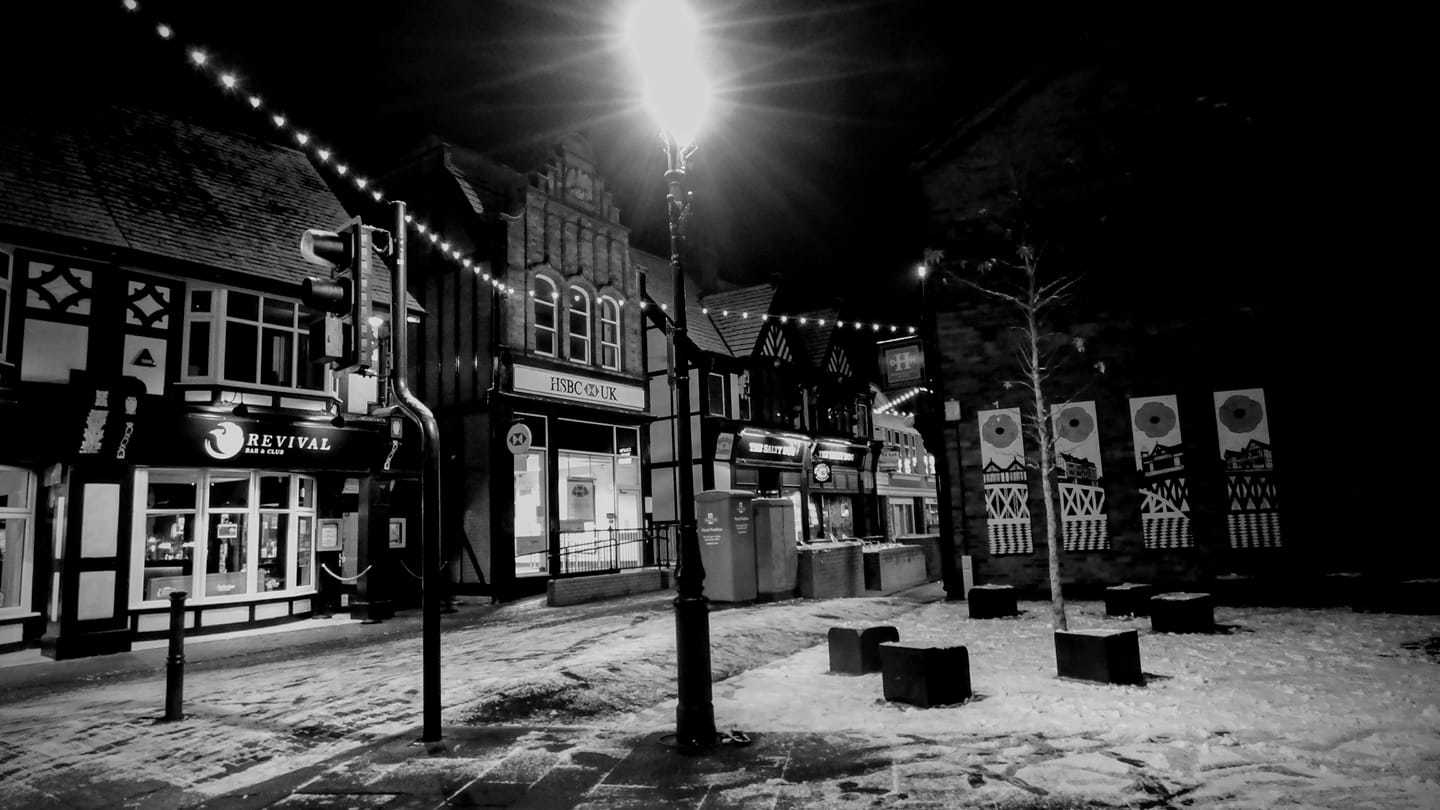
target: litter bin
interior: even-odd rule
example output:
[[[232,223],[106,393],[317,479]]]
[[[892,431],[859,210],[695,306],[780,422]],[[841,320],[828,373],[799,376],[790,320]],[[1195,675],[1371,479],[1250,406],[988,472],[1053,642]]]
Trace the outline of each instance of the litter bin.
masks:
[[[756,598],[756,553],[751,511],[753,492],[737,490],[707,490],[696,495],[696,516],[701,562],[705,570],[704,593],[709,600],[721,602],[751,601]]]
[[[795,535],[795,514],[793,502],[785,498],[756,498],[753,502],[757,597],[764,600],[787,599],[795,595],[798,553]]]

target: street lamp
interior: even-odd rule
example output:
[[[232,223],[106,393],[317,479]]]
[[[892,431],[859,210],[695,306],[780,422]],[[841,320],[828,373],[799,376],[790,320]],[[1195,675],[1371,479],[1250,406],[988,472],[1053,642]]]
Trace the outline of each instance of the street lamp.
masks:
[[[671,328],[674,351],[670,378],[677,425],[676,440],[679,471],[677,486],[679,533],[675,607],[677,654],[677,678],[676,745],[683,750],[704,750],[716,745],[717,739],[711,683],[708,602],[703,592],[704,570],[701,562],[695,518],[686,297],[682,258],[691,206],[689,193],[683,188],[687,161],[694,153],[696,138],[708,106],[709,88],[698,59],[698,24],[691,11],[679,0],[642,0],[632,9],[627,28],[627,38],[643,82],[646,109],[661,127],[661,140],[666,155],[667,211],[674,296],[674,321]]]
[[[940,267],[932,267],[929,257],[916,266],[921,304],[921,335],[924,363],[924,387],[929,390],[922,401],[917,401],[917,416],[924,439],[936,459],[937,507],[939,512],[940,550],[943,588],[949,601],[965,599],[963,572],[956,567],[955,531],[952,509],[951,479],[948,461],[943,382],[940,378],[940,355],[935,308],[928,284],[930,276]]]

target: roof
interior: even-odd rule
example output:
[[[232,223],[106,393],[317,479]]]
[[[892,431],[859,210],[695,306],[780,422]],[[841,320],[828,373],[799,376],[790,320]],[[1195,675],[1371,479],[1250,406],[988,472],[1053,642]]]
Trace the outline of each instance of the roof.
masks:
[[[674,304],[674,293],[672,279],[672,270],[669,260],[632,247],[631,252],[632,261],[646,279],[646,295],[657,303],[663,303],[673,310]],[[690,293],[686,300],[687,327],[690,338],[700,350],[727,356],[734,355],[712,320],[703,310],[697,296]],[[693,283],[693,278],[686,281]]]
[[[834,309],[826,309],[812,312],[802,313],[802,317],[815,323],[808,325],[805,343],[813,368],[826,371],[827,355],[832,343],[838,311]],[[824,325],[819,325],[823,319]]]
[[[758,315],[768,313],[777,289],[771,284],[759,284],[730,291],[715,293],[704,297],[701,302],[712,311],[749,312],[754,316],[746,318],[735,315],[722,316],[715,321],[716,329],[737,356],[746,357],[752,354],[765,323]]]
[[[317,271],[299,253],[300,236],[308,228],[337,229],[351,217],[302,152],[242,134],[223,132],[159,114],[135,109],[112,108],[80,114],[67,120],[6,118],[0,127],[0,224],[7,226],[259,278],[296,286]],[[389,304],[391,282],[387,273],[377,273],[372,286],[378,301]]]

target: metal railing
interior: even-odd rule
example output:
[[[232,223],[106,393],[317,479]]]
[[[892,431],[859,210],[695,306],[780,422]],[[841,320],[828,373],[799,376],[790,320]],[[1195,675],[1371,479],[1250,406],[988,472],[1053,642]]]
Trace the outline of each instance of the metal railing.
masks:
[[[649,528],[605,529],[586,531],[563,531],[559,533],[560,555],[558,576],[613,572],[644,567],[670,567],[674,558],[674,532],[671,526],[663,524]]]

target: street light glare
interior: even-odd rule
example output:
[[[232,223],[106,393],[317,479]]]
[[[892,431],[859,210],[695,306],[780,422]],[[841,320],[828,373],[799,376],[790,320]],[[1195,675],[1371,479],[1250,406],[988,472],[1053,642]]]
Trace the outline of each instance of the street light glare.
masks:
[[[666,133],[682,146],[692,145],[703,123],[710,99],[710,87],[699,62],[699,23],[691,10],[682,0],[639,0],[631,10],[625,29],[626,38],[644,84],[643,98],[647,110]]]

